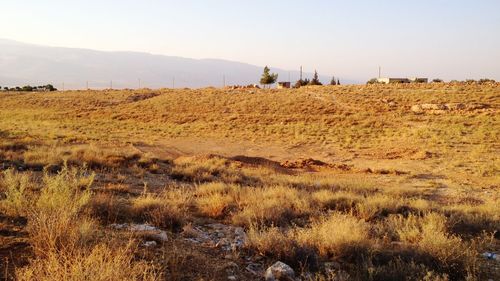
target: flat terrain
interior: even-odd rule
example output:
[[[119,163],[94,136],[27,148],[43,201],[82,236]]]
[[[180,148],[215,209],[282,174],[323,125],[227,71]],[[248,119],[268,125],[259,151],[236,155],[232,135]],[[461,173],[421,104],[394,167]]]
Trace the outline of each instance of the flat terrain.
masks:
[[[0,269],[5,279],[30,280],[32,276],[40,276],[38,280],[67,278],[79,280],[106,278],[81,269],[82,264],[102,263],[107,272],[130,270],[123,279],[135,280],[259,280],[268,266],[279,260],[292,266],[297,276],[305,280],[493,280],[500,278],[500,262],[483,258],[482,253],[500,251],[500,114],[500,84],[438,84],[415,85],[326,86],[284,90],[238,89],[189,89],[82,91],[43,93],[0,93],[0,202]],[[54,210],[58,205],[69,206],[67,220],[80,223],[62,226]],[[134,227],[145,223],[158,229],[134,232]],[[156,237],[158,231],[165,231],[168,241]],[[124,263],[106,263],[101,260],[119,260]],[[45,201],[63,194],[65,199]],[[85,260],[82,256],[91,256],[96,260]]]

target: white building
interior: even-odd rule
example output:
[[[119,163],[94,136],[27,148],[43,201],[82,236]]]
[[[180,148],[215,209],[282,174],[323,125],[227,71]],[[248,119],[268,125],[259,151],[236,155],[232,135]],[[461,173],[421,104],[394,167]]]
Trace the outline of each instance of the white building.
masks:
[[[392,84],[411,83],[428,83],[428,78],[421,78],[416,77],[412,78],[378,78],[377,81],[378,83],[385,84]]]

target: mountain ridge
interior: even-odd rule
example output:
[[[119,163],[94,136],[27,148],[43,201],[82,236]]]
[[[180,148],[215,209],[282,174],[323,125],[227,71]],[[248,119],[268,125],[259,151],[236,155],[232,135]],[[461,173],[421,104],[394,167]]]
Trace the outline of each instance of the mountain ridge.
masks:
[[[88,83],[90,88],[121,88],[150,87],[148,88],[179,87],[198,88],[212,86],[221,87],[225,78],[226,85],[236,85],[257,84],[262,73],[263,67],[250,64],[222,59],[206,58],[199,59],[131,51],[103,51],[81,48],[54,47],[20,42],[12,40],[0,38],[0,86],[16,86],[28,84],[39,85],[51,83],[58,87],[63,86],[67,89],[85,89]],[[281,81],[287,81],[289,74],[293,83],[299,76],[299,71],[292,71],[271,67],[273,72],[277,72]],[[320,76],[320,80],[325,83],[329,82],[329,76]],[[312,78],[312,73],[304,73],[304,77]]]

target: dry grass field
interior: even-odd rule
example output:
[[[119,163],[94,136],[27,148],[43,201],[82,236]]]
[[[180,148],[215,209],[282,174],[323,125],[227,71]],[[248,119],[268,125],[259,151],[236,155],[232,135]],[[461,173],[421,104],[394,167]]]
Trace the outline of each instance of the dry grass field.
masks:
[[[291,266],[300,280],[500,280],[500,261],[486,259],[482,253],[500,251],[500,84],[435,83],[418,85],[323,86],[284,90],[230,89],[189,89],[78,91],[46,93],[0,93],[0,278],[7,280],[262,280],[267,267],[279,260]]]

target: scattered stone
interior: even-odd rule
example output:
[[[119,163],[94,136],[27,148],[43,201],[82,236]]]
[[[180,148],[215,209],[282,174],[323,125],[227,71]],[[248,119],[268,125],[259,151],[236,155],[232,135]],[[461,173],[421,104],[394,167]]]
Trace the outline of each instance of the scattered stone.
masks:
[[[146,224],[131,224],[126,223],[122,224],[113,224],[109,225],[109,227],[120,230],[124,230],[129,231],[143,235],[160,242],[164,242],[168,241],[168,236],[166,232],[156,227]]]
[[[293,269],[288,265],[282,262],[278,261],[267,269],[264,276],[266,281],[293,281],[295,278],[295,273]]]
[[[421,104],[420,107],[423,110],[445,110],[446,108],[446,106],[442,104]]]
[[[346,281],[351,280],[351,278],[349,274],[345,271],[343,270],[339,270],[334,273],[331,274],[331,279],[328,280],[337,281]]]
[[[252,274],[257,276],[261,276],[261,264],[251,263],[247,265],[246,270]]]
[[[158,233],[152,234],[151,237],[156,238],[156,239],[161,241],[164,242],[168,241],[168,237],[166,232],[165,231],[161,231]]]
[[[448,110],[463,110],[467,109],[467,105],[459,103],[460,104],[444,104],[444,107]],[[481,108],[476,108],[479,109]],[[474,109],[476,109],[475,107]]]
[[[486,252],[482,254],[483,257],[489,260],[495,260],[500,262],[500,255],[499,255],[495,253]]]
[[[197,240],[192,238],[185,238],[184,240],[195,244],[199,244],[201,242]]]
[[[243,228],[218,223],[214,223],[203,226],[195,226],[189,225],[184,227],[182,235],[184,236],[186,241],[198,244],[203,244],[208,246],[220,248],[227,252],[231,251],[235,252],[242,248],[246,242],[247,238],[246,234]]]
[[[229,276],[228,275],[228,280],[234,280],[232,281],[237,280],[237,277],[233,275]]]
[[[135,102],[144,100],[149,99],[155,97],[159,95],[158,93],[134,93],[125,100],[128,102]]]
[[[410,159],[415,160],[423,160],[437,157],[438,155],[439,154],[428,151],[416,151],[412,156],[411,154]]]
[[[340,263],[336,262],[327,262],[325,263],[324,264],[325,270],[339,270],[341,267]]]
[[[239,268],[238,264],[237,264],[234,262],[229,262],[226,266],[226,268],[237,269]]]
[[[260,86],[256,84],[251,84],[247,85],[239,85],[227,86],[224,88],[232,90],[239,89],[260,89]]]
[[[235,235],[242,237],[246,237],[246,234],[243,228],[241,227],[236,227],[234,230]]]
[[[387,104],[390,107],[396,107],[396,105],[397,105],[395,101],[391,99],[381,99],[380,101],[383,103]]]
[[[301,278],[296,280],[315,280],[314,275],[310,272],[306,272],[304,273],[299,277]]]
[[[328,277],[329,276],[334,281],[345,281],[349,280],[349,274],[341,269],[341,267],[340,263],[336,262],[327,262],[325,263],[324,264],[324,271]]]
[[[147,241],[142,244],[146,247],[153,247],[157,246],[157,242],[155,241]]]

